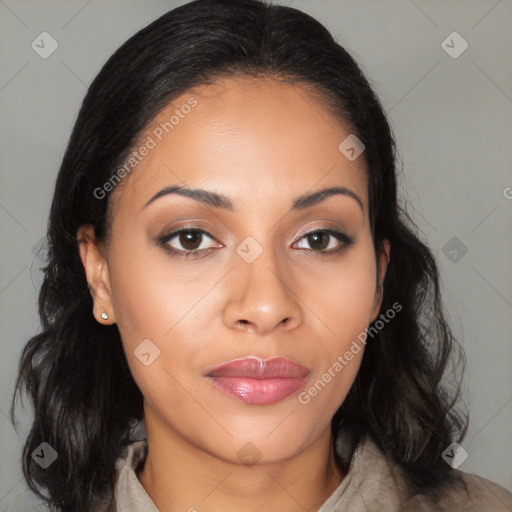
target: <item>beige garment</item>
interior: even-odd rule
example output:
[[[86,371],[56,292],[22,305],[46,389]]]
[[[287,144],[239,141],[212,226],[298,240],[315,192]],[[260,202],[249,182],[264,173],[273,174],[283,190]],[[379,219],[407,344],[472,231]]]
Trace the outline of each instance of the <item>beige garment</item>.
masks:
[[[425,495],[411,493],[399,468],[388,459],[369,438],[364,438],[352,452],[348,474],[317,512],[421,512],[426,511],[453,512],[512,512],[512,494],[502,487],[477,475],[454,470],[466,485],[469,492],[464,491],[463,485],[449,488],[437,502]],[[136,470],[139,464],[143,464],[147,456],[148,444],[146,439],[131,443],[124,456],[117,460],[118,479],[115,493],[117,512],[159,512],[136,476]],[[342,440],[338,437],[336,445],[336,451],[342,460],[347,460],[343,453]]]

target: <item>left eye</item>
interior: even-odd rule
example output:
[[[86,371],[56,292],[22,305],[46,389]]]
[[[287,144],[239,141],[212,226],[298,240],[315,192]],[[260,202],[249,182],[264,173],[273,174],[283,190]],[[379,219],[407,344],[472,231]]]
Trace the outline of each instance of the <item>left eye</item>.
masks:
[[[335,251],[342,248],[346,245],[350,244],[351,240],[347,236],[340,232],[333,230],[316,230],[306,234],[300,239],[299,243],[303,240],[307,241],[310,248],[309,250],[320,252],[328,252]],[[299,246],[300,249],[308,248]]]

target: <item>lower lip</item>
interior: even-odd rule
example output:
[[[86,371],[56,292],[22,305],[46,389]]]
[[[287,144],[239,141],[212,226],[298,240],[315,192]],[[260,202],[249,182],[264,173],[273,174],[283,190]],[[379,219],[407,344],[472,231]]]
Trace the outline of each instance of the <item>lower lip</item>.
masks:
[[[247,403],[257,405],[268,405],[276,403],[286,398],[301,388],[306,380],[307,376],[296,378],[276,378],[264,380],[260,380],[251,378],[233,377],[215,377],[209,376],[208,378],[215,388],[232,397]]]

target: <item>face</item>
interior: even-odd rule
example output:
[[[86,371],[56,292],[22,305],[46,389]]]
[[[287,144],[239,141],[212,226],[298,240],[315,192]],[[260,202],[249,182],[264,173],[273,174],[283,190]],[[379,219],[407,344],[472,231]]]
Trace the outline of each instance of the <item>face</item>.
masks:
[[[81,256],[95,299],[95,315],[100,323],[118,323],[130,369],[145,398],[146,423],[158,424],[161,431],[225,460],[238,462],[237,452],[249,442],[257,447],[262,462],[284,460],[310,445],[329,429],[332,416],[343,402],[357,374],[364,349],[351,350],[353,343],[378,313],[381,300],[376,290],[377,262],[369,225],[365,155],[349,161],[337,148],[351,132],[302,86],[278,83],[267,79],[230,78],[186,92],[163,111],[141,139],[150,148],[116,190],[111,239],[102,253],[91,243],[81,244]],[[212,379],[212,369],[225,362],[250,357],[264,359],[285,358],[263,380],[239,374],[261,366],[241,363]],[[202,190],[221,196],[187,196],[170,191],[173,186]],[[321,190],[336,188],[336,193],[314,195]],[[381,256],[381,275],[385,270],[385,255]],[[101,311],[108,311],[109,321],[101,319]],[[351,360],[338,359],[350,350]],[[81,234],[94,236],[87,226]],[[161,125],[175,115],[172,125]]]

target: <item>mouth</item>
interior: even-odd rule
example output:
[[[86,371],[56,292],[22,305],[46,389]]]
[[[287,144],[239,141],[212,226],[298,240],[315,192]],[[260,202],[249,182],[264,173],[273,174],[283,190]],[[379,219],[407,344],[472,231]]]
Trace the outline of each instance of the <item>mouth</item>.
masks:
[[[217,366],[210,370],[205,376],[214,388],[231,397],[249,404],[258,405],[269,405],[281,401],[300,389],[304,384],[309,374],[309,369],[283,357],[276,357],[265,360],[257,357],[248,357],[230,361]]]

